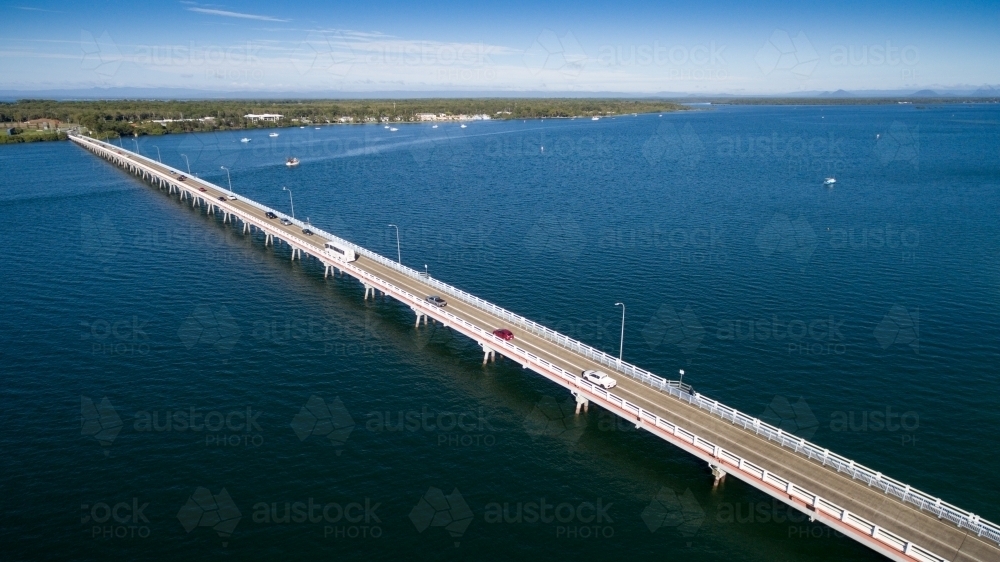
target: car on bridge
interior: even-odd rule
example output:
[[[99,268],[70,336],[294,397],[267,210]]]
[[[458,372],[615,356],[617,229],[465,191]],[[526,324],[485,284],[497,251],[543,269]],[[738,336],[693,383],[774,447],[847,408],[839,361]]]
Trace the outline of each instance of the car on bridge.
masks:
[[[493,335],[507,341],[514,339],[514,334],[510,330],[506,329],[497,329],[493,331]]]
[[[427,302],[437,307],[441,308],[446,306],[446,301],[440,297],[436,295],[431,295],[426,297]]]
[[[207,189],[204,187],[199,187],[199,191],[203,192],[207,192]]]
[[[237,198],[238,197],[234,194],[229,194],[228,196],[227,194],[227,199],[232,200],[236,200]]]
[[[291,221],[286,218],[282,218],[280,221],[281,224],[287,226],[289,226],[293,223]]]
[[[583,370],[582,375],[583,379],[593,384],[600,386],[605,389],[609,389],[615,387],[617,383],[615,379],[612,378],[602,371],[590,370]]]
[[[302,229],[302,233],[308,236],[310,236],[314,235],[313,231],[309,230],[311,229],[305,228],[307,229]]]
[[[182,175],[177,178],[179,182],[180,181],[184,181],[188,178],[186,177],[188,176]]]
[[[217,198],[221,201],[226,201],[226,197],[222,196],[220,196]]]
[[[269,211],[265,213],[265,217],[269,219],[276,219],[277,217],[278,216],[274,213]]]

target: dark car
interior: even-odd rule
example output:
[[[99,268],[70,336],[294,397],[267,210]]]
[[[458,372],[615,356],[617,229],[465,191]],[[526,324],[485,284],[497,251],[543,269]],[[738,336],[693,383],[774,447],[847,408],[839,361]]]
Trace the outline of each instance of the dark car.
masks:
[[[205,187],[201,187],[200,186],[199,191],[203,192],[207,192],[207,189]]]
[[[310,229],[304,229],[303,228],[302,233],[306,235],[311,236],[314,234]]]
[[[226,201],[226,197],[224,196],[220,196],[217,198],[221,201]]]
[[[179,180],[177,181],[185,181],[187,178],[188,177],[184,175],[180,175],[177,179]]]
[[[265,213],[265,217],[269,219],[276,219],[277,217],[278,216],[274,213],[269,211]]]
[[[427,302],[437,307],[445,307],[447,303],[444,299],[436,295],[432,295],[426,297]]]
[[[493,331],[493,335],[507,341],[514,339],[514,335],[510,330],[504,329],[497,329]]]

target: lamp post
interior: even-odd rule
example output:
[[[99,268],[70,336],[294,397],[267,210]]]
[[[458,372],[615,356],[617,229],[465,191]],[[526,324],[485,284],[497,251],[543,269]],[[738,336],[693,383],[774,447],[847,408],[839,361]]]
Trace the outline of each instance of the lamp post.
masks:
[[[620,342],[619,363],[622,359],[623,345],[624,332],[625,320],[625,307],[624,303],[619,302],[614,304],[616,306],[622,306],[622,312],[621,333]]]
[[[156,148],[158,156],[158,160],[162,165],[162,160],[160,150],[158,146],[154,145],[151,145],[155,148]]]
[[[233,190],[232,188],[230,172],[228,168],[224,166],[220,166],[220,169],[222,169],[226,170],[227,174],[227,178],[230,192],[234,191]]]
[[[679,371],[680,379],[679,384],[679,388],[682,388],[683,382],[683,377],[685,373],[686,372],[682,369],[680,370]]]
[[[138,144],[136,138],[131,139],[133,140],[136,149],[136,153],[138,154],[141,154],[139,150]]]
[[[286,187],[282,186],[284,191],[288,191],[290,200],[291,211],[293,220],[295,218],[294,209],[294,205],[293,200],[292,191]]]
[[[426,265],[425,263],[425,277],[429,278],[428,267],[427,263]]]
[[[182,157],[184,157],[187,167],[188,174],[190,175],[191,173],[190,169],[190,165],[188,157],[186,154],[181,154]]]
[[[397,225],[393,224],[387,225],[395,228],[397,241],[397,262],[401,264],[400,242],[399,235],[399,230]]]

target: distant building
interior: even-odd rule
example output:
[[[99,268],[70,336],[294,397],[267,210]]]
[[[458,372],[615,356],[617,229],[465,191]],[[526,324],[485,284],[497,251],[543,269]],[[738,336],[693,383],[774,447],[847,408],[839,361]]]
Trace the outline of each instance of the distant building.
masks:
[[[61,122],[57,119],[40,118],[42,119],[35,119],[24,122],[22,127],[29,129],[45,130],[58,129]]]
[[[353,122],[353,117],[347,116],[343,116],[337,120],[341,123],[349,123]]]
[[[431,113],[419,113],[414,116],[420,121],[434,121],[438,119],[438,115]]]
[[[279,114],[248,114],[244,116],[248,120],[252,122],[257,122],[261,121],[270,122],[276,122],[283,118],[283,115]]]

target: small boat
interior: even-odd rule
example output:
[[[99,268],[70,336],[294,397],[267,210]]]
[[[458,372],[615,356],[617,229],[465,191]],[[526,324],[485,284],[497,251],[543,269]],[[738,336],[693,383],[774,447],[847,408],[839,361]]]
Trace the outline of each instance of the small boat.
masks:
[[[398,131],[398,128],[393,127],[389,129],[391,131],[389,132],[394,132]]]
[[[242,143],[248,143],[252,140],[250,138],[244,137],[245,138],[241,138],[240,141]]]
[[[320,130],[320,127],[315,127],[315,130]]]
[[[305,127],[303,126],[298,127],[301,129],[305,129]]]
[[[831,186],[835,184],[837,180],[832,177],[830,177],[825,179],[823,185],[827,186]]]
[[[300,163],[299,159],[294,157],[289,157],[286,161],[285,165],[289,167],[294,167],[299,165]]]
[[[593,121],[597,121],[601,118],[597,116],[594,116],[590,119]]]
[[[438,128],[438,125],[434,125],[433,124],[432,129],[434,129]]]
[[[279,133],[274,132],[269,134],[269,137],[278,137],[279,135]]]
[[[460,127],[464,129],[465,128],[467,128],[467,125],[465,124],[461,124]]]
[[[385,128],[383,129],[389,129],[391,128],[387,125],[383,127]]]

